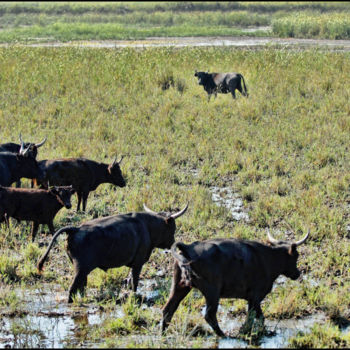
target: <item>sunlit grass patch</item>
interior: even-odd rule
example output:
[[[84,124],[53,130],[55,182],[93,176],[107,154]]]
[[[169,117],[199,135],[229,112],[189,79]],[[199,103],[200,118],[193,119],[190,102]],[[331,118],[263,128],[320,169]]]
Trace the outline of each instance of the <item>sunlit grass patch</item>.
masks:
[[[348,347],[350,343],[350,333],[343,334],[338,327],[333,325],[329,323],[327,323],[323,325],[316,324],[312,327],[311,332],[307,334],[300,332],[297,336],[293,337],[289,340],[289,346],[295,348],[331,348]]]

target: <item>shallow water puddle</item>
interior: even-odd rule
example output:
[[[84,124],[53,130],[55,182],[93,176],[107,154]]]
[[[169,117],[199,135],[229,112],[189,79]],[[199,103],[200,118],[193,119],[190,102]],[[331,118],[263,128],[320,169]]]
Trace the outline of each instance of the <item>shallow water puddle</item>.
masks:
[[[46,287],[29,290],[16,289],[16,293],[21,302],[14,312],[14,310],[3,308],[1,309],[2,317],[0,321],[0,348],[9,347],[13,348],[32,347],[60,348],[73,346],[94,347],[101,345],[104,341],[102,339],[97,342],[83,340],[81,332],[85,326],[102,325],[105,320],[121,318],[125,316],[124,312],[121,305],[115,305],[113,311],[101,312],[101,308],[97,305],[85,304],[78,306],[67,303],[67,291],[63,291],[60,287],[44,286]],[[157,282],[154,280],[141,280],[137,296],[142,300],[141,308],[147,308],[159,294]]]
[[[243,201],[238,194],[234,192],[230,187],[218,187],[214,186],[209,188],[212,194],[212,200],[218,205],[226,207],[231,213],[233,219],[238,221],[242,220],[248,222],[249,218],[247,211],[243,206]]]

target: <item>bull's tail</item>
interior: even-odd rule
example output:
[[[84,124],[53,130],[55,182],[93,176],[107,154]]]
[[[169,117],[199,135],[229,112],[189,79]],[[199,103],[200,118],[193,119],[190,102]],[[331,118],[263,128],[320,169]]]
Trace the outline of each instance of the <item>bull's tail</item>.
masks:
[[[181,276],[180,285],[181,285],[185,287],[192,287],[191,278],[192,273],[193,275],[193,271],[190,265],[193,261],[192,260],[188,260],[183,254],[179,254],[176,252],[176,248],[180,248],[179,249],[182,253],[184,248],[184,243],[178,242],[172,245],[171,249],[171,253],[176,260],[181,270]]]
[[[69,234],[76,232],[78,230],[76,227],[72,226],[67,226],[58,230],[54,235],[46,251],[42,257],[40,259],[37,265],[38,272],[41,273],[43,268],[43,266],[53,245],[57,238],[61,233],[65,232]]]
[[[243,82],[243,90],[246,97],[247,97],[249,96],[247,88],[245,82],[243,75],[239,74],[239,75]]]

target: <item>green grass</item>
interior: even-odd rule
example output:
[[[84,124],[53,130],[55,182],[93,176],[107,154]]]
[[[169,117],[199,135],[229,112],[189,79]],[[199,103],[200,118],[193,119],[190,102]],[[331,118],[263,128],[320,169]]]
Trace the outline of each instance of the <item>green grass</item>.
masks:
[[[48,41],[95,40],[127,40],[144,39],[155,36],[168,37],[201,36],[265,36],[313,38],[347,39],[349,35],[349,20],[350,4],[346,2],[234,2],[83,2],[6,2],[0,3],[0,42],[4,43]],[[273,30],[259,30],[252,32],[245,32],[245,28],[270,26]]]
[[[306,14],[294,15],[274,20],[272,24],[272,30],[275,35],[282,37],[313,38],[336,39],[350,39],[350,19],[348,13],[327,13],[325,14]]]
[[[286,239],[284,232],[293,230],[292,238],[299,239],[310,228],[310,240],[300,248],[299,265],[306,277],[319,280],[318,287],[310,287],[307,282],[286,281],[264,299],[263,310],[267,318],[287,318],[300,317],[323,310],[336,329],[341,318],[349,319],[349,234],[348,230],[349,170],[348,136],[349,132],[350,62],[348,53],[326,52],[315,50],[297,51],[266,49],[257,51],[228,48],[199,48],[109,49],[0,47],[0,100],[1,142],[17,142],[19,133],[26,139],[37,141],[47,136],[47,142],[39,151],[38,159],[82,156],[109,164],[116,156],[126,155],[120,167],[128,182],[124,189],[105,184],[90,194],[86,213],[76,214],[74,210],[62,209],[55,218],[55,228],[80,223],[99,216],[142,210],[143,203],[155,210],[177,210],[189,201],[189,211],[177,221],[176,240],[187,242],[217,237],[239,237],[264,241],[268,225],[279,231],[280,239]],[[67,292],[73,276],[73,269],[65,252],[65,238],[61,238],[53,251],[40,280],[35,271],[36,258],[43,252],[52,236],[39,232],[34,244],[30,244],[29,225],[11,220],[10,228],[1,225],[0,247],[1,255],[0,267],[1,283],[8,287],[19,286],[24,289],[42,281],[59,286]],[[199,311],[205,299],[188,295],[174,317],[174,323],[169,329],[170,339],[159,337],[157,325],[169,291],[173,263],[171,257],[155,250],[143,268],[141,278],[154,278],[162,268],[166,273],[155,315],[138,309],[130,298],[123,326],[130,336],[141,336],[150,326],[151,336],[158,337],[153,346],[176,343],[177,336],[181,344],[207,344],[204,337],[195,338],[190,334],[196,324],[206,325]],[[205,91],[197,83],[193,73],[197,70],[236,71],[243,74],[250,94],[248,98],[220,94],[208,103]],[[87,297],[78,299],[89,305],[95,301],[105,303],[116,296],[128,269],[122,268],[105,273],[96,270],[89,276]],[[248,223],[233,221],[229,211],[213,203],[209,186],[231,186],[242,196],[250,218]],[[111,322],[85,336],[105,334],[105,346],[126,345],[125,340],[115,339],[115,329],[120,327],[120,321]],[[11,294],[5,304],[17,305],[18,300]],[[129,339],[131,345],[141,346],[149,342]],[[92,294],[92,288],[98,289],[97,301]],[[236,301],[240,312],[246,304]],[[309,345],[309,338],[298,342]],[[193,168],[199,172],[197,176],[192,175]],[[71,204],[76,207],[75,195]]]

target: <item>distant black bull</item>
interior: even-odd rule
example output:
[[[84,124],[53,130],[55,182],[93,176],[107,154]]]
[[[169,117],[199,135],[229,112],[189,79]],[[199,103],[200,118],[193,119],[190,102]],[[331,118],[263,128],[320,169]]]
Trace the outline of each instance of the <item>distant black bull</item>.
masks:
[[[198,72],[196,70],[194,76],[198,78],[198,84],[203,86],[205,91],[208,93],[208,102],[212,94],[214,94],[216,99],[218,93],[231,93],[233,98],[235,98],[235,90],[237,89],[244,96],[248,97],[248,93],[245,82],[243,76],[239,73],[218,73]],[[243,83],[243,89],[242,86],[242,81]]]
[[[32,179],[37,178],[42,180],[44,176],[44,172],[40,169],[38,164],[34,157],[30,154],[28,148],[22,152],[18,153],[4,152],[0,152],[0,185],[5,186],[11,186],[13,182],[18,182],[22,177]]]
[[[120,169],[121,158],[118,163],[115,159],[110,165],[83,158],[67,158],[65,159],[61,159],[45,160],[39,161],[39,167],[46,173],[44,181],[35,181],[37,185],[43,185],[41,186],[47,189],[49,185],[62,186],[67,186],[72,185],[75,190],[76,190],[78,199],[77,208],[79,212],[80,208],[81,199],[82,201],[83,212],[85,209],[89,192],[95,190],[101,183],[110,183],[120,187],[125,187],[125,182]]]
[[[51,234],[54,234],[54,228],[53,221],[55,216],[60,209],[64,207],[71,209],[71,196],[75,191],[71,186],[53,187],[47,190],[39,189],[15,188],[0,186],[0,218],[3,218],[6,214],[6,218],[12,217],[20,221],[24,220],[33,222],[31,234],[33,243],[38,230],[39,224],[44,224],[48,225]]]
[[[271,290],[275,279],[281,274],[295,280],[301,275],[297,267],[297,261],[298,257],[297,246],[305,242],[309,234],[309,231],[304,238],[297,242],[289,244],[283,241],[277,241],[268,233],[268,238],[271,246],[254,241],[234,239],[214,239],[201,242],[197,241],[191,244],[175,243],[170,250],[175,258],[174,272],[170,296],[163,310],[162,330],[165,331],[180,303],[193,287],[200,289],[206,300],[206,308],[205,319],[219,337],[224,335],[217,322],[216,314],[220,298],[241,298],[248,300],[248,313],[246,321],[240,331],[247,332],[251,331],[255,317],[263,324],[264,319],[260,304],[263,299]],[[180,254],[176,252],[176,248],[180,249]]]
[[[45,143],[47,138],[43,139],[44,140],[39,143],[35,143],[23,142],[22,138],[20,133],[19,137],[20,141],[20,144],[12,143],[8,143],[0,144],[0,152],[9,152],[19,154],[23,154],[24,151],[27,155],[33,157],[35,160],[37,156],[38,148],[40,147]],[[16,184],[16,187],[20,187],[21,183],[19,179]]]
[[[157,213],[149,209],[144,205],[146,212],[141,212],[122,214],[106,217],[96,219],[83,223],[79,227],[69,226],[62,228],[56,232],[47,250],[38,263],[38,270],[41,271],[54,242],[61,233],[66,232],[68,236],[67,249],[68,255],[74,266],[75,270],[75,276],[69,291],[68,303],[72,302],[74,296],[78,291],[83,294],[87,283],[87,277],[90,272],[98,267],[106,271],[110,268],[123,266],[127,266],[131,268],[132,276],[132,288],[136,293],[140,274],[143,264],[148,261],[154,248],[170,248],[174,241],[174,236],[176,227],[175,220],[186,212],[188,204],[179,212],[172,214],[163,212]]]

